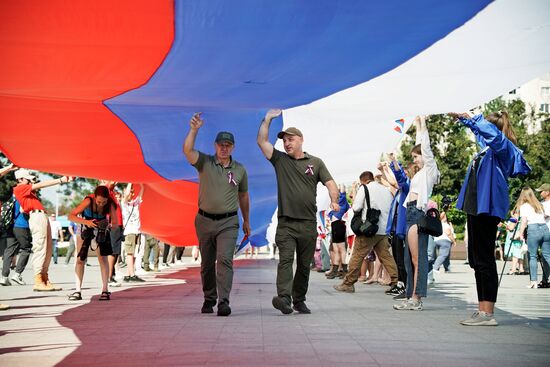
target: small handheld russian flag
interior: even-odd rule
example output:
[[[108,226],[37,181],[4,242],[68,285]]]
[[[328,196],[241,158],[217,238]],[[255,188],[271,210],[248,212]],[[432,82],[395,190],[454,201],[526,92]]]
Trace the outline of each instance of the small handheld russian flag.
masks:
[[[239,255],[249,246],[250,246],[250,241],[248,236],[246,235],[245,235],[238,246],[236,246],[234,255],[235,257]]]
[[[399,133],[402,133],[404,126],[404,119],[399,119],[394,121],[394,123],[398,125],[394,127],[394,130]]]

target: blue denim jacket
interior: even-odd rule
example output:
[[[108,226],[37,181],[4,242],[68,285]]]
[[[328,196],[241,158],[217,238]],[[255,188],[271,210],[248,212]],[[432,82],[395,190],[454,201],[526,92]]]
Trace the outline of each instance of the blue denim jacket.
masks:
[[[508,178],[528,174],[531,170],[523,156],[523,152],[517,147],[494,125],[488,121],[481,114],[469,119],[460,118],[460,122],[471,130],[475,134],[477,143],[484,153],[477,170],[477,214],[485,214],[501,218],[506,218],[509,208]],[[469,166],[458,198],[456,207],[462,210],[465,197],[465,193],[472,166],[472,161]]]
[[[398,209],[397,217],[397,221],[395,233],[399,238],[404,239],[405,237],[407,224],[406,223],[406,209],[403,204],[408,194],[410,185],[410,181],[400,165],[396,168],[393,162],[391,162],[390,166],[396,178],[399,188],[393,199],[386,228],[386,234],[390,234],[392,228],[395,210]]]

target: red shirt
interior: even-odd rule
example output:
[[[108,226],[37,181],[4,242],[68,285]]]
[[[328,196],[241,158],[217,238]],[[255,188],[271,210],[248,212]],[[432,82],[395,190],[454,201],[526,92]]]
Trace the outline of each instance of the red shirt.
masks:
[[[30,211],[35,210],[45,210],[42,204],[38,198],[36,194],[32,189],[32,184],[21,184],[23,185],[18,185],[14,187],[13,191],[14,195],[19,202],[23,211],[26,213],[30,213]]]
[[[114,190],[109,190],[110,196],[112,200],[115,204],[116,208],[116,214],[119,225],[119,226],[123,226],[123,224],[122,211],[119,203],[116,197]]]

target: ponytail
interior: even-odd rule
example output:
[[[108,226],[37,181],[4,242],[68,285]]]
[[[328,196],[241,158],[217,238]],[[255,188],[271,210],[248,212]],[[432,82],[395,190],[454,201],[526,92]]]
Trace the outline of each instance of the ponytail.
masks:
[[[485,119],[490,122],[496,126],[513,144],[517,144],[517,140],[516,135],[510,122],[508,114],[506,111],[498,111],[498,112],[490,114]]]

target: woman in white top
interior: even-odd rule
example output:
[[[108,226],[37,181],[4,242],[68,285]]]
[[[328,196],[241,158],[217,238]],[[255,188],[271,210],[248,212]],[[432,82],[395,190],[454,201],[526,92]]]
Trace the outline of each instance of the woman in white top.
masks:
[[[537,271],[538,267],[537,258],[538,249],[541,248],[542,255],[547,262],[550,263],[550,232],[546,224],[544,209],[542,205],[537,199],[532,189],[528,187],[523,187],[516,206],[519,210],[521,221],[521,226],[519,232],[515,237],[523,240],[525,228],[527,228],[527,242],[530,262],[529,263],[530,277],[531,283],[526,287],[531,288],[537,288]]]
[[[430,141],[424,117],[418,116],[414,121],[416,128],[416,145],[412,150],[413,161],[420,169],[411,179],[409,192],[404,203],[406,209],[407,234],[405,240],[405,265],[407,273],[407,287],[406,292],[407,300],[393,306],[397,310],[422,310],[422,303],[421,298],[426,296],[427,291],[428,259],[427,251],[428,245],[428,235],[417,231],[418,220],[427,212],[427,205],[434,186],[440,175],[430,145]]]
[[[451,246],[454,246],[456,243],[451,224],[449,223],[445,212],[440,212],[440,218],[442,225],[443,232],[441,236],[434,238],[435,244],[439,251],[438,255],[434,263],[433,267],[434,271],[438,272],[440,267],[445,261],[450,254]]]

